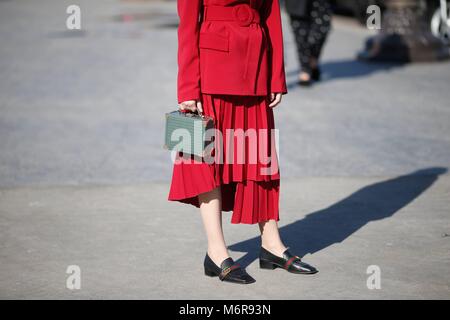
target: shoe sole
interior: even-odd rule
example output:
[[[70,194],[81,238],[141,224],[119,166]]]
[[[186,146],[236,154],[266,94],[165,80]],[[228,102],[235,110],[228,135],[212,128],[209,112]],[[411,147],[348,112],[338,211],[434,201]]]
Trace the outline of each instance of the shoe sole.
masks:
[[[263,269],[269,270],[273,270],[277,268],[281,268],[281,269],[285,270],[284,268],[278,265],[268,261],[262,260],[260,260],[260,268]],[[297,274],[312,275],[318,273],[318,270],[309,272],[299,272],[287,270],[289,273]]]

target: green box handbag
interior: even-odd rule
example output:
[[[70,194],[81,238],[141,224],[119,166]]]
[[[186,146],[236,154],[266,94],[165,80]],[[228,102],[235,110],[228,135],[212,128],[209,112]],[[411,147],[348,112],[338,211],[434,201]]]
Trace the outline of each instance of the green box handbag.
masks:
[[[206,131],[214,128],[214,123],[213,118],[195,113],[182,111],[174,111],[166,114],[165,135],[165,142],[164,147],[169,150],[176,150],[188,154],[204,157],[206,148],[212,141],[212,139],[206,139]]]

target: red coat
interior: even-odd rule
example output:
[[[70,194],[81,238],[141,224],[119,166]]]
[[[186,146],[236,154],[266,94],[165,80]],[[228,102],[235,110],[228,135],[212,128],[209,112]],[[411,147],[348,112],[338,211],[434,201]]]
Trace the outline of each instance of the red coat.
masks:
[[[282,29],[280,13],[279,0],[178,0],[178,12],[180,19],[180,23],[178,31],[178,101],[199,100],[202,93],[213,94],[244,95],[252,95],[263,96],[272,92],[281,93],[287,93],[284,66]]]

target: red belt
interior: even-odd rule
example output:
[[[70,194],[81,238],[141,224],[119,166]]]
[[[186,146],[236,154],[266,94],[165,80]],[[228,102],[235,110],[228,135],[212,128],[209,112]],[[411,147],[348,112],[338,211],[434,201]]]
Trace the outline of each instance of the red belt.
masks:
[[[204,21],[232,21],[237,22],[241,26],[246,27],[254,23],[260,23],[260,16],[258,11],[247,4],[238,4],[236,5],[227,7],[223,6],[205,6],[204,13]]]
[[[238,26],[247,27],[260,23],[260,16],[259,11],[253,8],[248,4],[238,4],[236,5],[227,7],[223,6],[205,6],[203,20],[206,21],[226,21],[237,22]],[[257,80],[258,66],[260,59],[261,48],[263,41],[263,30],[260,28],[249,28],[249,39],[248,43],[246,61],[244,73],[242,75],[243,79],[248,79],[253,82],[255,90]]]

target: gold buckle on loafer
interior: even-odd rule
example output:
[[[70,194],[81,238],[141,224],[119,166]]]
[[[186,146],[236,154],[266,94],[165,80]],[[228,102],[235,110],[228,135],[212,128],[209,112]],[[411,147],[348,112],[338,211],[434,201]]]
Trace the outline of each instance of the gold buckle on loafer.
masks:
[[[297,260],[301,261],[301,258],[297,256],[294,256],[292,257],[285,263],[284,268],[286,270],[288,270],[290,266],[291,266],[293,262]]]
[[[241,267],[239,266],[241,265],[235,264],[233,265],[222,270],[222,271],[219,275],[220,280],[222,280],[223,281],[230,272]]]

